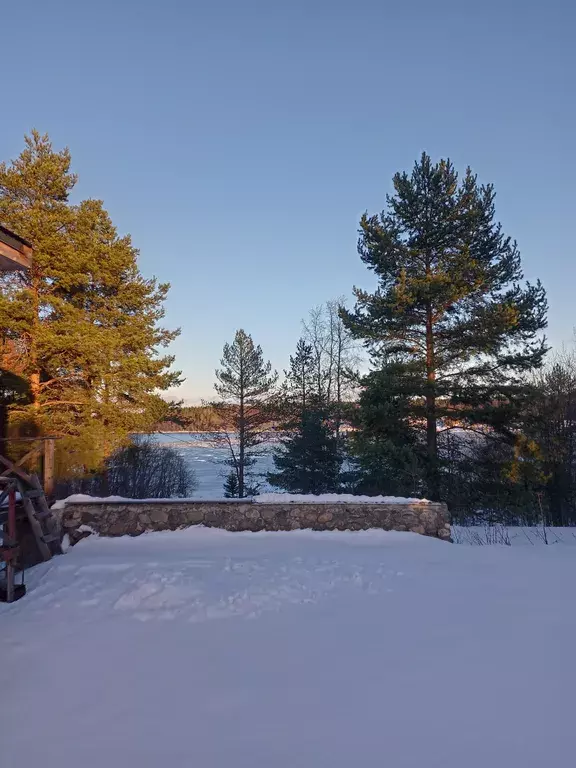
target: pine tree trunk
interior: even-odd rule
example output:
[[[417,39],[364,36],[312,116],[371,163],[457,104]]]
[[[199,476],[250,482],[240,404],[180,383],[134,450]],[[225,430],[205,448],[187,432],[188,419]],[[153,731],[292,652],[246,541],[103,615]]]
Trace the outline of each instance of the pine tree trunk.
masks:
[[[245,405],[244,401],[245,393],[245,388],[243,366],[241,361],[240,366],[240,393],[239,416],[239,456],[238,479],[238,494],[240,498],[244,498],[244,485],[245,445],[246,438],[245,431]]]
[[[30,374],[30,391],[32,403],[35,412],[39,411],[40,407],[40,372],[37,370]]]
[[[35,412],[40,411],[40,384],[41,376],[38,358],[37,345],[39,330],[40,316],[39,284],[38,279],[34,279],[31,287],[33,315],[32,326],[30,336],[29,364],[30,372],[30,380],[29,380],[32,405]]]
[[[433,323],[431,307],[428,307],[426,317],[426,420],[428,467],[428,489],[427,493],[433,501],[439,500],[438,452],[437,443],[437,425],[435,384],[436,376]]]
[[[342,402],[342,342],[340,334],[338,340],[337,366],[336,375],[336,403],[335,426],[335,435],[338,440],[340,437]]]

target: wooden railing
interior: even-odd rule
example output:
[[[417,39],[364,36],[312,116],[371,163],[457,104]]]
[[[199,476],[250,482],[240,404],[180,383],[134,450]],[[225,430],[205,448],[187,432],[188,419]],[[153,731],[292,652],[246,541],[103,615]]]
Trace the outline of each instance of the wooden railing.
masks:
[[[11,461],[3,456],[0,449],[0,463],[6,470],[10,467],[22,467],[31,462],[40,458],[42,463],[42,471],[41,473],[44,492],[47,497],[51,497],[54,491],[55,475],[55,441],[60,438],[56,436],[43,436],[41,437],[5,438],[0,438],[0,446],[7,443],[31,443],[31,448],[21,457],[15,461]]]

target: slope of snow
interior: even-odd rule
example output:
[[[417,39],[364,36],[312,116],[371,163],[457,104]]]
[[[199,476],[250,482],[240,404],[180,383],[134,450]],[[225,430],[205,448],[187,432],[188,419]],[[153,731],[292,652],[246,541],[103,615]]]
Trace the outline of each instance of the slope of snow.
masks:
[[[11,606],[0,606],[0,764],[5,768],[41,765],[45,768],[99,768],[103,766],[236,768],[535,768],[573,765],[576,748],[573,720],[576,668],[572,661],[576,638],[574,599],[576,549],[562,546],[464,547],[408,533],[356,532],[231,533],[201,528],[116,539],[91,537],[28,574],[29,595]]]

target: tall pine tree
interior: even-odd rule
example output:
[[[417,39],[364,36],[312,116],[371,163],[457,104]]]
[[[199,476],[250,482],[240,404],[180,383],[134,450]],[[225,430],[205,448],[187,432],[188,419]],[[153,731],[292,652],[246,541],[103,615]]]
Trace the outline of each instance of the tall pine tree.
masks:
[[[411,382],[409,430],[424,430],[426,450],[426,493],[436,499],[442,495],[438,433],[454,426],[473,428],[483,424],[504,431],[513,417],[523,390],[522,375],[541,365],[547,348],[539,333],[546,327],[546,295],[540,283],[520,285],[523,278],[518,248],[495,221],[493,185],[480,185],[469,168],[460,181],[451,161],[435,163],[424,153],[410,175],[402,172],[394,176],[394,195],[388,196],[386,209],[379,215],[361,217],[358,251],[363,261],[379,280],[375,293],[356,289],[356,311],[342,311],[342,319],[356,338],[363,340],[371,352],[373,365],[379,370],[387,371],[404,386],[407,379]]]
[[[270,362],[265,362],[261,347],[255,345],[250,335],[241,329],[236,332],[233,344],[225,344],[220,368],[216,372],[218,383],[214,386],[222,401],[214,405],[226,416],[226,422],[232,425],[232,431],[224,433],[217,439],[227,447],[229,456],[226,462],[232,469],[225,483],[225,491],[228,496],[243,498],[252,494],[257,490],[251,471],[256,462],[257,456],[261,453],[259,447],[265,438],[264,430],[270,418],[270,407],[278,375],[272,371]]]
[[[73,469],[94,469],[136,429],[145,429],[157,408],[158,392],[178,383],[178,374],[169,370],[173,358],[156,353],[178,334],[158,327],[168,286],[144,279],[137,269],[137,251],[128,236],[120,237],[99,200],[88,200],[73,206],[68,199],[77,179],[70,171],[71,158],[68,150],[55,152],[48,137],[32,132],[21,155],[11,163],[0,163],[0,220],[33,243],[34,257],[31,271],[5,277],[0,302],[0,316],[5,333],[5,349],[20,375],[29,383],[30,405],[13,407],[10,421],[37,434],[54,433],[64,438],[58,442],[59,471],[64,474]]]

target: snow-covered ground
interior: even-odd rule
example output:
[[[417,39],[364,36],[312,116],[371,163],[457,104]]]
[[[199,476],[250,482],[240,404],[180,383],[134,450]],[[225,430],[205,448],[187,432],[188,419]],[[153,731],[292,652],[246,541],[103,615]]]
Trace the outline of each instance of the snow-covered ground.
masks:
[[[194,527],[184,531],[117,539],[90,538],[29,574],[29,594],[16,604],[0,607],[0,764],[5,768],[41,765],[45,768],[95,768],[123,766],[138,768],[351,768],[524,768],[574,765],[576,752],[573,718],[576,668],[572,661],[576,644],[574,597],[576,550],[569,537],[553,546],[457,546],[416,535],[376,531],[352,533],[235,533]]]

